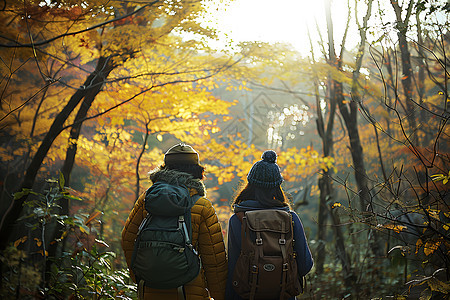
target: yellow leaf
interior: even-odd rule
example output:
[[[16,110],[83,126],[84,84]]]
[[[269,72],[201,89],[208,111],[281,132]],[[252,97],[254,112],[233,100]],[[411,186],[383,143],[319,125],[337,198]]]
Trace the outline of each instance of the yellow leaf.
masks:
[[[65,238],[68,234],[68,231],[64,231],[61,236],[60,238],[61,240]]]
[[[26,241],[28,237],[27,236],[23,236],[23,237],[19,239],[14,242],[14,247],[16,247],[20,244],[25,242]]]
[[[429,256],[431,254],[436,250],[437,250],[439,246],[442,243],[439,241],[428,241],[425,243],[424,250],[425,255]]]
[[[333,204],[332,207],[333,208],[337,207],[341,207],[343,205],[341,203],[337,202]]]
[[[382,227],[387,229],[392,230],[398,233],[399,233],[408,227],[401,225],[388,224],[384,224],[383,226],[382,224]]]
[[[87,234],[87,232],[81,225],[79,228],[81,232]]]
[[[422,240],[420,239],[418,239],[416,243],[416,249],[415,254],[419,253],[418,252],[418,251],[423,244]]]
[[[36,241],[36,244],[39,248],[42,244],[42,241],[40,239],[36,238],[33,239]]]
[[[93,213],[89,216],[89,218],[85,221],[85,225],[87,225],[91,222],[97,217],[103,213],[101,211],[97,211]]]
[[[447,231],[450,229],[450,225],[449,227],[450,224],[446,224],[442,226],[444,227],[443,228]]]

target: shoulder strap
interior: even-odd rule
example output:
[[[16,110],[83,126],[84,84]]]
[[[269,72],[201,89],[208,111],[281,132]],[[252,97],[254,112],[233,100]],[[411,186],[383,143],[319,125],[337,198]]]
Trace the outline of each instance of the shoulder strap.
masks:
[[[243,218],[245,214],[244,212],[238,212],[236,213],[235,213],[237,217],[238,217],[242,224]]]
[[[184,229],[183,229],[186,236],[186,244],[194,250],[193,246],[192,235],[191,216],[191,209],[187,210],[184,215],[179,216],[179,225],[182,226],[184,225]],[[194,200],[196,201],[192,202],[195,204],[202,196],[196,194],[190,197]],[[183,220],[181,225],[180,220],[182,216]]]

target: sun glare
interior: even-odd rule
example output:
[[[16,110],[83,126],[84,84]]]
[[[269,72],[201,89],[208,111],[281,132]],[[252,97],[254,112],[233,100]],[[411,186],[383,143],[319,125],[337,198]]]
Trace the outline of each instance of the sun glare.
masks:
[[[309,53],[310,48],[310,44],[308,36],[308,28],[313,39],[318,36],[316,27],[316,23],[324,35],[325,23],[325,17],[324,0],[310,1],[312,0],[279,0],[275,1],[265,0],[235,0],[228,7],[213,11],[212,16],[216,19],[218,28],[224,33],[223,39],[227,38],[232,40],[233,44],[243,41],[260,41],[272,43],[281,42],[290,44],[303,54]],[[347,0],[336,0],[332,1],[333,21],[337,35],[344,26],[347,16]]]

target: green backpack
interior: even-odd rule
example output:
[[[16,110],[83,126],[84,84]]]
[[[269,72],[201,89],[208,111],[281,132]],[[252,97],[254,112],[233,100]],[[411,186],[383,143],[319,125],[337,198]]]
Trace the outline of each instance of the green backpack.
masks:
[[[172,185],[162,181],[158,181],[147,190],[145,200],[145,208],[148,214],[139,227],[135,243],[130,267],[136,278],[137,282],[144,281],[145,286],[158,289],[170,289],[180,287],[196,278],[200,272],[201,262],[198,253],[192,244],[191,209],[200,196],[196,195],[191,197],[188,189],[184,186]]]

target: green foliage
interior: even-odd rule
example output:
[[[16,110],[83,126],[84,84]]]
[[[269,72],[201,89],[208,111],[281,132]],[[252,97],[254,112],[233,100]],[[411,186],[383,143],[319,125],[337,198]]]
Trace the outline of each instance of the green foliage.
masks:
[[[38,297],[64,299],[70,296],[80,299],[114,299],[119,297],[123,299],[136,299],[136,286],[132,283],[127,270],[123,269],[117,261],[117,254],[111,251],[103,251],[109,247],[107,243],[97,238],[98,233],[92,222],[102,213],[97,211],[91,214],[77,213],[72,216],[58,214],[60,200],[66,198],[80,201],[84,200],[69,194],[69,190],[64,185],[64,180],[61,175],[58,180],[51,179],[46,181],[48,186],[42,193],[32,192],[28,190],[16,194],[28,193],[34,195],[25,203],[29,213],[22,218],[26,223],[30,233],[15,241],[14,245],[6,249],[0,258],[3,265],[3,288],[0,295],[7,298],[34,299]],[[55,230],[55,222],[62,227],[62,235],[53,240],[48,241],[44,239]],[[58,256],[49,256],[48,250],[52,244],[62,250]],[[69,250],[63,251],[64,247]]]
[[[134,299],[136,296],[136,286],[132,283],[127,270],[116,270],[113,266],[113,262],[117,255],[113,252],[100,252],[95,245],[89,250],[81,246],[75,253],[65,253],[52,267],[49,288],[45,291],[47,295],[71,295],[79,299],[115,299],[119,297],[123,299]]]
[[[404,266],[404,261],[399,261],[399,265],[392,265],[387,259],[376,257],[370,252],[367,239],[361,239],[359,235],[347,236],[346,242],[347,250],[352,260],[352,265],[353,277],[346,279],[346,272],[343,271],[342,266],[336,256],[336,250],[332,242],[325,245],[325,254],[326,258],[323,273],[318,274],[314,267],[311,273],[306,276],[306,289],[299,299],[373,299],[389,297],[395,298],[407,293],[402,276],[401,277]],[[311,252],[316,253],[316,248],[319,244],[314,240],[310,240]]]

